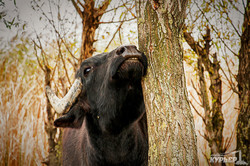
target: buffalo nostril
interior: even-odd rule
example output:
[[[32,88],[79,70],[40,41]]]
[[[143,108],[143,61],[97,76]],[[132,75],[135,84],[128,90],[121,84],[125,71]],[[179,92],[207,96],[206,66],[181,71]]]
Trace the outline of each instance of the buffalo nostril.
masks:
[[[118,49],[116,53],[118,54],[116,55],[120,55],[124,53],[125,51],[125,47],[122,47]]]

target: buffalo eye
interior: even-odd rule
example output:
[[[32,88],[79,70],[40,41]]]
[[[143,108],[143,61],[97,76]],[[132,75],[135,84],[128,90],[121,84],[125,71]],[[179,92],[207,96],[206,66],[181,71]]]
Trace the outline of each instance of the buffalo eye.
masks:
[[[84,70],[84,76],[87,76],[91,70],[93,68],[91,67],[86,67]]]

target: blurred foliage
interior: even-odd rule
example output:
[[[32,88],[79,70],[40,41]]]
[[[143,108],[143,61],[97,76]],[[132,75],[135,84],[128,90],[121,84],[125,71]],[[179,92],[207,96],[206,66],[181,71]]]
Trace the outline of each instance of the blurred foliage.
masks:
[[[13,17],[14,18],[10,18],[10,21],[7,14],[9,12],[6,10],[6,6],[4,1],[2,0],[0,0],[0,10],[1,8],[0,17],[0,21],[3,21],[4,25],[5,23],[6,28],[11,29],[13,25],[14,26],[17,27],[19,26],[19,22],[17,21],[18,15]],[[16,0],[13,0],[14,9],[15,8],[17,8],[16,4]]]
[[[44,129],[45,107],[45,101],[43,87],[39,83],[43,82],[43,77],[41,77],[37,62],[33,54],[33,47],[27,35],[20,36],[15,36],[10,43],[4,44],[1,40],[0,57],[0,129],[1,127],[0,136],[0,165],[41,165],[41,161],[46,157],[47,151],[47,144],[46,135]]]

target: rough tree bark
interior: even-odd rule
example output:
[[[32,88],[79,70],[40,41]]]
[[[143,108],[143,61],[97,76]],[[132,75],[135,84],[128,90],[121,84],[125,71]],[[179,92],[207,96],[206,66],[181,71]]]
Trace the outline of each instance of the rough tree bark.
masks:
[[[250,149],[249,147],[250,143],[249,138],[250,140],[250,134],[249,136],[250,130],[250,120],[249,122],[250,116],[250,105],[249,107],[250,99],[249,100],[250,92],[250,64],[249,66],[250,58],[250,43],[249,39],[250,33],[250,23],[249,19],[250,15],[250,4],[249,0],[247,0],[247,5],[245,11],[243,26],[243,31],[241,37],[241,47],[239,53],[239,64],[237,80],[238,81],[239,101],[240,110],[238,118],[237,135],[237,150],[241,150],[242,152],[242,160],[247,162],[250,163]]]
[[[198,165],[196,138],[193,118],[187,98],[186,86],[183,63],[183,53],[180,41],[181,39],[182,30],[187,2],[187,0],[171,1],[141,0],[137,0],[136,7],[138,19],[139,43],[139,48],[147,55],[149,62],[149,69],[147,78],[144,80],[145,98],[148,118],[149,136],[149,142],[150,146],[149,155],[149,165]]]

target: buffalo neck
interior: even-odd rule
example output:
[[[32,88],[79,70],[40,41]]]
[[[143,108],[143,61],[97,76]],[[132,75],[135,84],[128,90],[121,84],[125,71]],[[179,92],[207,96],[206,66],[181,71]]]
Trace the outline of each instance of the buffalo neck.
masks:
[[[126,161],[133,160],[132,165],[136,164],[133,158],[137,156],[145,156],[145,155],[142,149],[147,148],[147,140],[144,140],[144,136],[148,133],[145,133],[146,129],[146,123],[145,125],[146,117],[145,111],[141,116],[141,117],[132,123],[120,132],[118,133],[102,132],[99,126],[99,130],[97,130],[94,120],[91,116],[86,116],[85,121],[86,119],[87,136],[87,140],[89,140],[89,144],[87,148],[94,154],[103,156],[102,162],[107,161],[111,162],[115,161],[119,163],[123,163]],[[143,142],[143,144],[138,144],[139,142]]]
[[[107,132],[111,134],[117,134],[121,132],[123,130],[127,128],[136,120],[142,115],[145,110],[141,82],[137,81],[139,82],[133,82],[121,83],[121,85],[114,86],[113,85],[114,89],[108,88],[105,94],[109,94],[104,98],[100,98],[100,101],[106,101],[104,102],[100,102],[98,109],[95,111],[96,115],[93,117],[96,118],[98,127],[100,128],[103,133]]]

